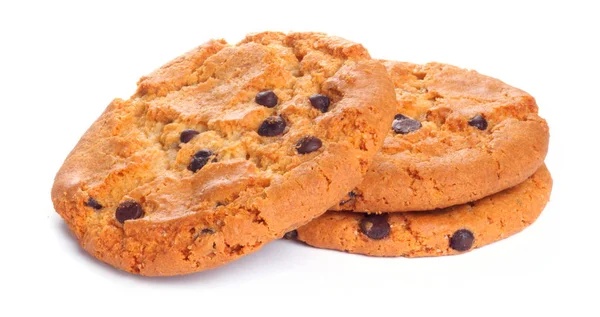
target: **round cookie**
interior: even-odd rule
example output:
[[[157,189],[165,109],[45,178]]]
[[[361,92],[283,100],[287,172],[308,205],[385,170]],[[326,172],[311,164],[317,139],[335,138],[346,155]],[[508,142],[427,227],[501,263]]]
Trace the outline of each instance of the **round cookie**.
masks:
[[[373,256],[392,257],[398,256],[413,257],[452,255],[471,250],[508,237],[522,230],[535,221],[544,208],[550,196],[552,180],[549,172],[543,164],[537,172],[521,184],[477,201],[440,210],[423,212],[368,214],[330,211],[295,231],[285,234],[289,238],[296,238],[314,247],[337,250]]]
[[[115,99],[80,140],[58,173],[52,191],[52,198],[56,211],[62,216],[85,250],[97,258],[122,270],[143,275],[162,276],[183,274],[213,268],[255,251],[268,242],[322,214],[361,181],[372,159],[381,146],[392,118],[395,102],[393,85],[380,62],[370,60],[368,53],[362,46],[343,39],[318,33],[283,33],[266,32],[248,36],[235,46],[221,40],[209,41],[139,80],[137,92],[128,100]]]
[[[546,122],[537,115],[538,108],[533,97],[496,79],[450,65],[435,63],[421,65],[399,62],[383,61],[395,85],[398,103],[395,118],[388,130],[388,135],[380,152],[376,157],[362,183],[345,197],[333,210],[349,210],[363,212],[398,212],[437,209],[476,200],[521,183],[536,171],[542,164],[548,149],[549,131]]]

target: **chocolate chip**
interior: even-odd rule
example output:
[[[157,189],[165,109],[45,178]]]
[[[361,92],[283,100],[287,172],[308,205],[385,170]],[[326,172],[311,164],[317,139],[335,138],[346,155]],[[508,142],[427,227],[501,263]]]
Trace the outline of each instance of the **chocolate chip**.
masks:
[[[390,226],[387,220],[387,214],[373,214],[371,215],[366,215],[360,223],[360,228],[362,232],[370,238],[376,240],[380,240],[386,238],[390,233]]]
[[[182,131],[180,137],[180,142],[185,143],[187,143],[200,133],[200,132],[191,129],[187,129],[187,130]]]
[[[305,136],[297,142],[296,147],[297,152],[300,154],[305,154],[313,152],[318,150],[322,146],[322,142],[320,139],[313,136]]]
[[[488,126],[488,124],[485,118],[481,115],[476,115],[476,116],[469,120],[468,123],[469,125],[477,128],[481,130],[486,130]]]
[[[138,202],[132,200],[128,200],[123,202],[117,207],[115,215],[116,219],[121,223],[123,223],[128,220],[141,218],[144,214],[142,207]]]
[[[328,108],[330,104],[330,100],[327,96],[320,94],[315,94],[311,96],[310,95],[309,99],[313,107],[319,110],[323,113],[327,112]]]
[[[255,98],[255,102],[258,104],[271,108],[276,106],[278,102],[278,98],[276,94],[271,90],[266,90],[268,91],[262,91],[257,94]]]
[[[289,240],[293,240],[297,239],[298,235],[298,234],[297,230],[293,230],[286,233],[285,234],[283,237],[285,239]]]
[[[89,197],[87,203],[86,201],[85,205],[92,208],[96,210],[99,210],[103,208],[103,206],[97,201],[91,197]]]
[[[191,160],[190,164],[188,165],[188,169],[193,172],[196,172],[202,168],[210,161],[210,157],[215,154],[210,150],[206,149],[202,149],[195,153]],[[215,161],[214,159],[213,162]]]
[[[356,197],[356,193],[353,191],[352,191],[347,194],[347,195],[339,204],[339,205],[343,205],[351,201]]]
[[[407,117],[401,114],[396,114],[394,120],[392,124],[392,128],[395,133],[401,134],[405,134],[416,131],[422,127],[421,123],[418,121]]]
[[[466,229],[460,229],[454,233],[450,239],[450,247],[457,251],[465,251],[469,250],[472,246],[475,238],[472,232]]]
[[[204,149],[197,151],[194,155],[194,157],[203,158],[207,158],[213,155],[214,155],[214,151],[213,153],[210,149]]]
[[[258,134],[262,136],[270,137],[279,135],[283,133],[285,129],[286,125],[285,121],[282,117],[278,116],[270,116],[263,121],[258,130]]]
[[[217,232],[214,229],[210,228],[206,228],[202,230],[201,233],[204,234],[213,234]]]

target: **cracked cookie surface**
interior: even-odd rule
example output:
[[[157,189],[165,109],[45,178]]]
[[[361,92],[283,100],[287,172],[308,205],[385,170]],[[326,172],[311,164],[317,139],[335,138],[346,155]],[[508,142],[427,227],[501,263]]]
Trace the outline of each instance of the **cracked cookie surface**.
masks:
[[[537,115],[538,109],[533,97],[496,79],[450,65],[435,63],[420,65],[401,62],[383,61],[394,83],[398,102],[394,120],[388,130],[388,135],[380,152],[375,158],[363,182],[332,209],[365,212],[401,212],[442,208],[479,199],[521,183],[535,172],[543,163],[548,148],[549,132],[546,122]]]
[[[413,257],[452,255],[472,250],[505,238],[519,232],[534,222],[541,213],[549,199],[552,185],[552,177],[543,164],[538,171],[521,184],[474,202],[438,210],[401,213],[366,214],[330,211],[287,236],[297,239],[315,247],[373,256],[392,257],[400,256]]]
[[[393,85],[380,62],[370,60],[368,53],[361,45],[339,38],[317,33],[289,33],[264,32],[249,35],[235,46],[220,40],[210,41],[168,63],[139,81],[137,92],[128,100],[115,99],[84,135],[64,163],[56,177],[52,192],[52,198],[56,211],[62,216],[85,250],[95,257],[120,269],[137,274],[160,276],[184,274],[217,267],[258,249],[266,243],[322,214],[361,181],[372,159],[381,146],[391,120],[395,103]]]

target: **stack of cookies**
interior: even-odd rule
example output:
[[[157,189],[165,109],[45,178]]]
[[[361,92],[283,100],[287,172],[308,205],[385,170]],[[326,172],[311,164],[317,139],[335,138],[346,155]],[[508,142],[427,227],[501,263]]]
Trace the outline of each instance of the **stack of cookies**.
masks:
[[[316,247],[376,256],[434,256],[460,253],[497,241],[522,230],[536,219],[549,199],[552,180],[543,163],[548,147],[549,134],[546,122],[537,115],[537,106],[532,96],[493,78],[448,65],[433,63],[422,65],[372,59],[363,45],[320,33],[289,33],[266,32],[250,35],[234,46],[220,39],[207,42],[140,79],[136,93],[127,100],[115,99],[82,137],[57,174],[52,191],[53,204],[85,250],[100,260],[131,273],[153,276],[181,275],[217,267],[260,249],[265,244],[284,236]]]

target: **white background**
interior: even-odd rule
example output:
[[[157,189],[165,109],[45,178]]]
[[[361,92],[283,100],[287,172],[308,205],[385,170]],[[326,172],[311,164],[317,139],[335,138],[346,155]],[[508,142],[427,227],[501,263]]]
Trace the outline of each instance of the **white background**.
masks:
[[[381,316],[435,315],[439,316],[540,315],[559,312],[571,316],[598,315],[599,239],[598,127],[600,122],[599,11],[592,2],[494,2],[369,1],[332,3],[324,1],[247,1],[237,4],[214,0],[189,3],[170,1],[161,4],[100,1],[94,5],[78,2],[47,1],[0,3],[0,181],[1,187],[0,315],[119,315],[219,316],[223,315],[334,316],[346,315]],[[233,44],[249,32],[266,30],[323,31],[365,44],[373,57],[418,62],[439,61],[477,70],[525,90],[534,95],[551,128],[550,151],[546,160],[555,180],[551,201],[537,222],[522,233],[504,241],[461,256],[418,259],[380,259],[315,249],[287,241],[278,241],[241,260],[213,271],[175,278],[145,278],[122,273],[91,258],[80,249],[51,205],[50,190],[55,172],[78,139],[114,97],[126,98],[134,92],[137,79],[173,58],[211,38],[224,38]]]

